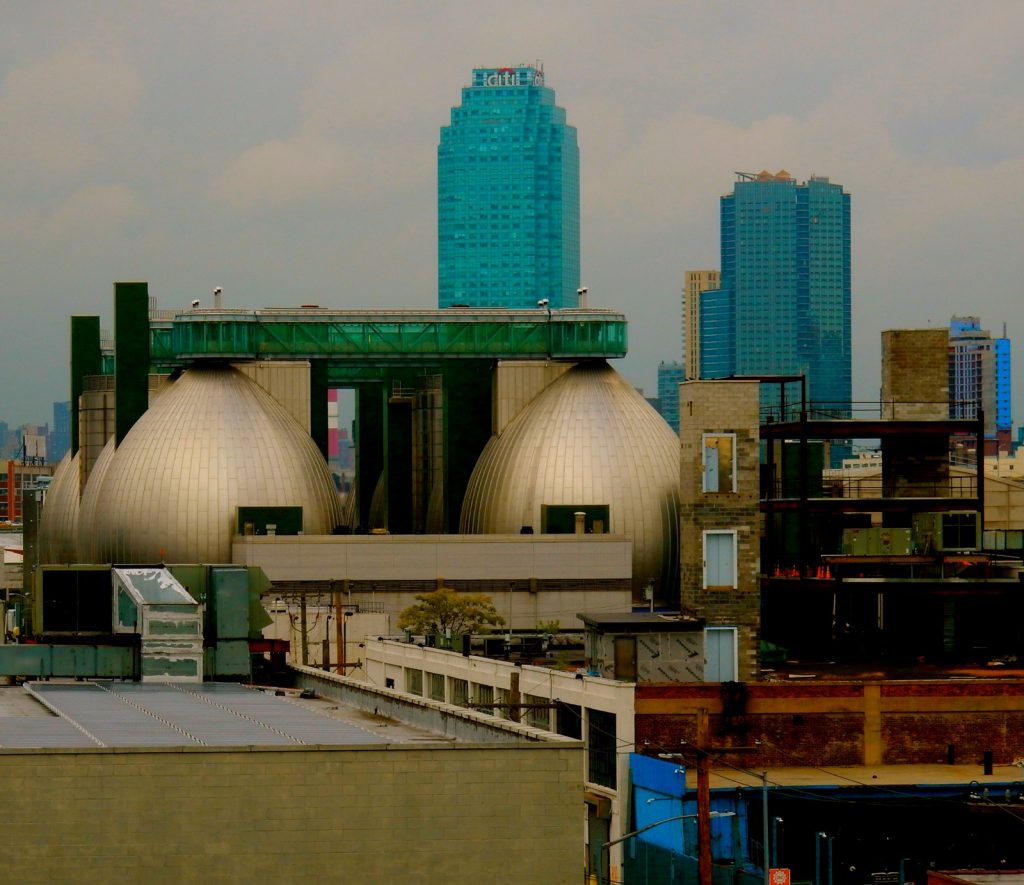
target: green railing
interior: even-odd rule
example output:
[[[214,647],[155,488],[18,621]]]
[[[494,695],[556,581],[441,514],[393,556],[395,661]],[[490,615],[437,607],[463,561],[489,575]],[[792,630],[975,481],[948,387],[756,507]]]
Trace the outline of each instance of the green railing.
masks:
[[[388,362],[413,357],[439,358],[564,359],[625,357],[627,349],[627,323],[623,314],[607,310],[518,311],[502,310],[377,311],[342,312],[311,310],[215,311],[188,311],[170,321],[151,324],[151,361],[157,365],[173,365],[205,358],[261,359],[305,359],[322,358]]]

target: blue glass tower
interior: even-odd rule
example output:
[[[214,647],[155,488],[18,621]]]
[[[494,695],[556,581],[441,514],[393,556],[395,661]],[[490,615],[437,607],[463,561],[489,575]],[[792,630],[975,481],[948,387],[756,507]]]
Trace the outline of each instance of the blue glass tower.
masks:
[[[540,66],[519,66],[511,68],[474,68],[471,85],[462,89],[462,104],[452,109],[450,125],[441,128],[438,152],[438,243],[439,307],[466,305],[472,307],[535,308],[539,299],[547,298],[551,309],[577,307],[580,275],[579,202],[579,155],[575,128],[566,124],[566,111],[555,104],[555,92],[544,85],[544,73]]]
[[[740,174],[733,193],[721,197],[721,288],[701,294],[700,309],[701,378],[720,378],[732,375],[805,374],[808,379],[808,397],[817,407],[837,416],[848,416],[852,394],[850,197],[841,186],[819,176],[799,185],[786,171],[776,173]]]
[[[679,434],[679,386],[685,379],[684,365],[679,362],[673,362],[667,363],[663,361],[659,364],[657,372],[657,385],[660,414],[675,432]]]

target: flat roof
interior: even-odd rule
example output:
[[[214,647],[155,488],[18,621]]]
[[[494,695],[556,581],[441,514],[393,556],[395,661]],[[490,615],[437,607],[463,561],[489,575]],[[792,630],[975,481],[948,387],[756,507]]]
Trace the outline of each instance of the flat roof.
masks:
[[[35,682],[0,689],[0,749],[208,746],[212,747],[333,745],[352,746],[381,745],[416,742],[452,742],[452,738],[331,700],[301,699],[295,690],[277,696],[274,689],[261,690],[234,683],[142,683],[112,682]]]
[[[702,629],[704,620],[677,615],[646,612],[634,612],[632,613],[598,614],[577,613],[577,617],[588,627],[599,629],[606,632],[615,631],[642,633],[692,631]]]
[[[1022,781],[1022,769],[1014,765],[993,765],[993,775],[984,775],[982,766],[978,764],[950,765],[946,764],[924,764],[920,765],[902,765],[803,767],[771,767],[766,770],[769,787],[830,788],[856,788],[879,789],[978,785],[979,789],[989,785],[1003,784]],[[711,789],[763,788],[760,771],[751,773],[741,770],[743,763],[741,759],[734,767],[720,763],[712,763],[710,782]],[[688,765],[686,769],[687,789],[696,789],[696,768]]]

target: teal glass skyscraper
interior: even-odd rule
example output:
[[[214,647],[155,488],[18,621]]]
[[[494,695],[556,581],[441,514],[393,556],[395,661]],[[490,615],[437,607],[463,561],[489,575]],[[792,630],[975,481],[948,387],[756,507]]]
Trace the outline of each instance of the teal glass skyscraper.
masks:
[[[566,111],[555,104],[555,92],[545,85],[542,66],[473,69],[471,85],[462,89],[462,104],[452,109],[450,125],[441,128],[438,152],[438,242],[439,306],[536,308],[539,300],[546,298],[551,309],[577,306],[580,274],[579,195],[579,154],[575,128],[566,123]]]
[[[721,197],[721,289],[702,293],[700,303],[701,378],[720,378],[732,375],[805,374],[808,380],[808,400],[837,417],[848,416],[851,397],[851,251],[850,196],[826,177],[813,177],[801,184],[784,171],[774,174],[764,172],[754,175],[740,173],[733,192]]]

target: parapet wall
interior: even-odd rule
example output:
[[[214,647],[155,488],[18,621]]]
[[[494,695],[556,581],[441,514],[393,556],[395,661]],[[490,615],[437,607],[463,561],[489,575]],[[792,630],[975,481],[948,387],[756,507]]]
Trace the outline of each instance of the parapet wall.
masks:
[[[995,764],[1009,764],[1024,754],[1024,678],[1005,679],[799,683],[728,683],[637,685],[636,690],[636,745],[678,746],[680,740],[695,740],[697,709],[708,709],[712,738],[716,745],[750,746],[761,740],[760,749],[743,753],[744,768],[812,765],[947,764],[950,752],[957,763],[979,763],[989,750]]]

